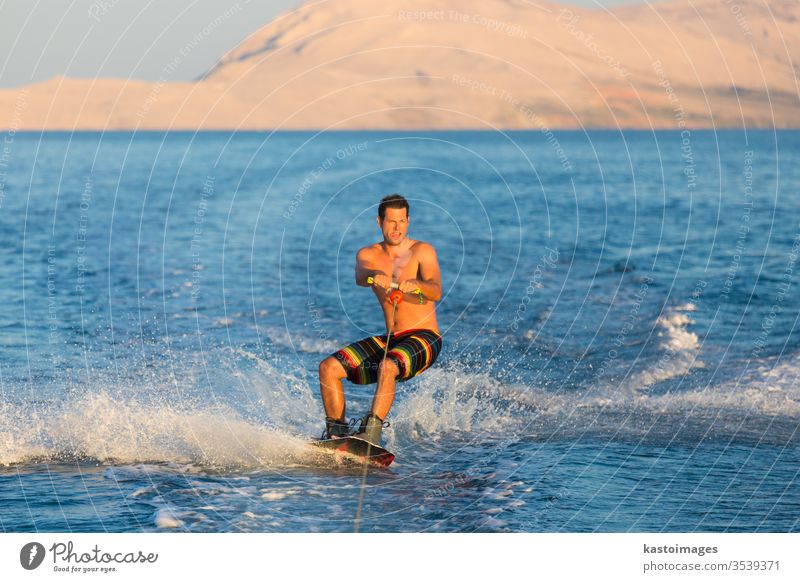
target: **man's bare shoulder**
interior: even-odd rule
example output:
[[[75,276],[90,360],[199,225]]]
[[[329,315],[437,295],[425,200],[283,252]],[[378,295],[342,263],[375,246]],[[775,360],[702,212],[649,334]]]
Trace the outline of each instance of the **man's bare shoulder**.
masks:
[[[376,243],[374,244],[368,245],[361,248],[357,251],[357,259],[369,259],[377,254],[381,249],[380,243]]]
[[[413,252],[419,256],[426,257],[435,256],[436,252],[434,248],[431,244],[424,241],[414,241],[414,243],[411,248],[412,248]]]

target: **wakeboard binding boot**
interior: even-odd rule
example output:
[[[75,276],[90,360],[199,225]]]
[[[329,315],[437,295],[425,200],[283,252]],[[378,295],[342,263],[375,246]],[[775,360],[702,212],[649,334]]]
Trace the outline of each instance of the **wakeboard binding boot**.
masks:
[[[331,439],[348,437],[351,433],[350,426],[346,421],[344,417],[337,419],[326,417],[326,427],[321,440],[327,440]]]
[[[374,446],[379,447],[381,446],[381,434],[384,423],[383,419],[371,412],[364,416],[361,420],[360,426],[353,436],[357,437],[368,442]]]

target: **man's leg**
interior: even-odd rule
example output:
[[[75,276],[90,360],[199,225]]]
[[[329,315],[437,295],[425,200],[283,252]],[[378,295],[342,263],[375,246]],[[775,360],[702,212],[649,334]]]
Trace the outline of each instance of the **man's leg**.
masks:
[[[371,411],[382,420],[386,418],[392,405],[395,396],[396,378],[399,373],[399,369],[396,363],[390,358],[386,358],[379,366],[378,381],[378,386],[375,393],[372,404]]]
[[[339,420],[344,418],[346,410],[346,402],[342,382],[347,376],[345,369],[337,359],[331,356],[321,362],[319,368],[319,378],[321,394],[326,415],[326,417]]]
[[[395,362],[387,358],[378,365],[378,385],[373,400],[370,413],[363,417],[356,435],[376,446],[381,446],[381,433],[384,420],[388,414],[394,399],[396,378],[399,373],[399,368]]]
[[[400,366],[403,367],[401,379],[407,379],[415,376],[426,370],[435,362],[441,349],[441,335],[431,330],[418,330],[395,336],[396,342],[388,352],[386,357],[379,368],[378,385],[372,404],[372,412],[382,420],[386,418],[393,403],[397,379],[401,374]]]

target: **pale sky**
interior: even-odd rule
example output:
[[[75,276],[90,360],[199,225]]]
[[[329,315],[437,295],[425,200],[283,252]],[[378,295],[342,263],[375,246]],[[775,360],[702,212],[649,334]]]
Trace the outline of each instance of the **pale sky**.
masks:
[[[158,80],[166,63],[172,62],[176,55],[181,55],[179,67],[165,80],[182,81],[195,79],[211,67],[217,59],[281,12],[299,4],[298,0],[0,0],[0,87],[12,87],[48,79],[57,75],[76,77],[113,77]],[[561,3],[592,7],[639,3],[649,0],[557,0]]]

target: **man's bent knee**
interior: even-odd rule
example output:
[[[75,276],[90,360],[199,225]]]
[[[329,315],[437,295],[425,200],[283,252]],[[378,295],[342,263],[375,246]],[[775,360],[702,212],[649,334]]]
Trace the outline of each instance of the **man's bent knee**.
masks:
[[[381,372],[382,376],[384,374],[388,375],[393,378],[397,378],[400,373],[398,366],[392,359],[388,358],[383,361],[380,367]]]
[[[324,377],[345,378],[347,374],[342,364],[334,357],[330,356],[322,361],[319,366],[319,371],[320,377]]]

